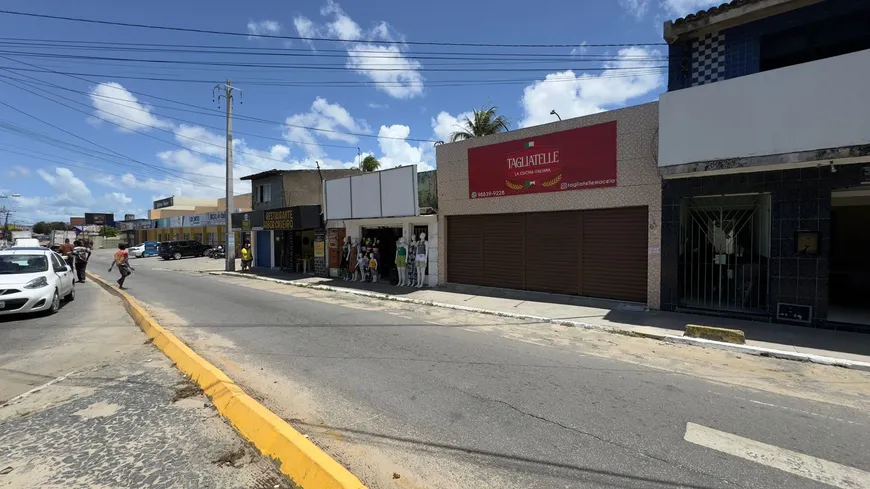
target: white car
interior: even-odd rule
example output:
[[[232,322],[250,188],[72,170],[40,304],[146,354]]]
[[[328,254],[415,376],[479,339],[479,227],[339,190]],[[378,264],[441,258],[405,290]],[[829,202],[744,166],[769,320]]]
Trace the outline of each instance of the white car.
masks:
[[[75,274],[67,265],[59,254],[47,249],[31,247],[13,247],[0,252],[0,315],[4,315],[47,311],[51,314],[58,312],[62,300],[71,301],[75,299]]]
[[[127,249],[129,255],[136,258],[140,258],[144,256],[145,248],[144,244],[142,245],[134,246]]]

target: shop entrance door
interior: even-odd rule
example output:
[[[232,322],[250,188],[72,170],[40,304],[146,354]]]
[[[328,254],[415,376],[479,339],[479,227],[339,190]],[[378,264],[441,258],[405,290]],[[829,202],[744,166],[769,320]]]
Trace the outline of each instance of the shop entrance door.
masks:
[[[685,198],[681,203],[681,215],[679,271],[681,306],[692,308],[753,313],[764,313],[767,309],[768,264],[770,256],[770,194],[754,194],[750,195],[716,196]]]
[[[271,265],[270,254],[271,256],[271,237],[269,231],[257,231],[256,260],[255,266],[269,268]]]
[[[856,189],[832,192],[830,256],[828,286],[828,321],[855,324],[870,325],[870,268],[870,225],[870,189]]]

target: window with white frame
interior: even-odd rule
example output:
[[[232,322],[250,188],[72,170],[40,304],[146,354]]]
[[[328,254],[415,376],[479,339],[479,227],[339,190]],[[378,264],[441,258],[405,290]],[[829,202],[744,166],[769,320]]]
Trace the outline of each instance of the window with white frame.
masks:
[[[265,184],[257,187],[257,194],[256,198],[258,203],[267,203],[271,201],[271,184]]]

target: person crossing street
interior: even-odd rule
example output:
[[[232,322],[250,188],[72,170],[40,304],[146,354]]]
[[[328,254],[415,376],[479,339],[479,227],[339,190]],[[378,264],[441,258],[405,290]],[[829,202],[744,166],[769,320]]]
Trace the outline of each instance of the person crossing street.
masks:
[[[129,255],[127,249],[127,245],[121,242],[118,246],[119,250],[115,252],[113,262],[109,269],[110,273],[116,265],[121,275],[120,279],[117,281],[119,288],[123,290],[125,289],[124,284],[127,277],[135,270],[129,263]]]

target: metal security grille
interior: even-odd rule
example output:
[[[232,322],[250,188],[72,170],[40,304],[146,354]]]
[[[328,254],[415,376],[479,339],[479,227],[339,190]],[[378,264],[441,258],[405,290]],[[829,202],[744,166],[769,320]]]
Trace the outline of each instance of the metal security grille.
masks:
[[[744,195],[686,198],[681,204],[680,277],[681,305],[688,307],[743,312],[761,312],[767,309],[767,283],[770,242],[770,196],[766,194]]]

